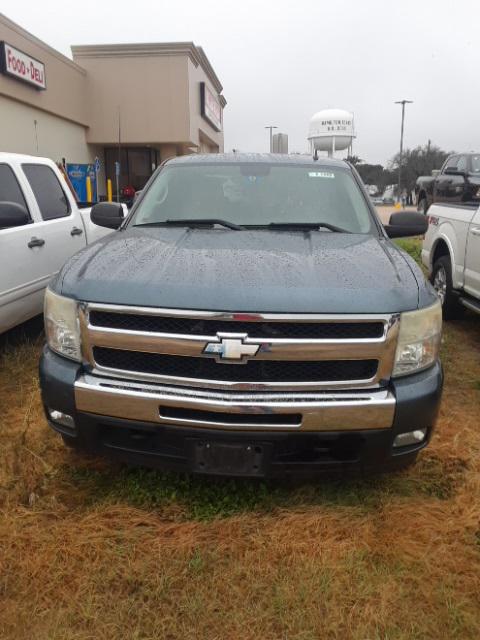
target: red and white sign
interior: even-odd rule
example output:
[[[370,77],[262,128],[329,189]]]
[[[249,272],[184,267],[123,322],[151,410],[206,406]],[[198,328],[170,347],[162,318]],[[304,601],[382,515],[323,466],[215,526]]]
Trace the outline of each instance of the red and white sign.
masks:
[[[2,72],[6,74],[28,83],[41,90],[46,89],[45,65],[39,61],[13,47],[5,42],[1,42],[1,46]]]
[[[201,115],[218,131],[222,131],[222,108],[217,98],[212,91],[211,92],[204,82],[200,83],[201,91]]]

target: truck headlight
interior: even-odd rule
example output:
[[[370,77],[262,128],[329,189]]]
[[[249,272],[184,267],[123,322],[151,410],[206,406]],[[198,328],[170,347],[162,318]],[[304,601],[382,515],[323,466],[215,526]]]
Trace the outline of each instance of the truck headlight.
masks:
[[[400,376],[420,371],[429,367],[437,360],[440,345],[442,322],[442,314],[440,300],[433,305],[422,310],[401,313],[400,327],[393,372],[393,376]]]
[[[78,304],[75,300],[55,294],[51,290],[47,288],[45,296],[44,309],[45,331],[48,346],[55,352],[70,359],[81,362],[81,350],[80,329],[78,315]]]

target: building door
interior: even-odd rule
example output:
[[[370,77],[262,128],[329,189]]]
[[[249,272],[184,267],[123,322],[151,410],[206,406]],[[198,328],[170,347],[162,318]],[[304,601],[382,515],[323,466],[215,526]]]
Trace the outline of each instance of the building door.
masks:
[[[150,177],[152,173],[152,166],[151,149],[132,149],[128,149],[128,156],[129,178],[130,183],[135,189],[137,191],[143,188]]]
[[[114,194],[116,194],[116,186],[115,163],[120,159],[120,166],[119,185],[120,193],[125,187],[130,186],[137,191],[143,188],[157,166],[157,155],[156,150],[148,147],[122,147],[119,154],[118,147],[105,148],[105,169],[107,179],[112,179],[112,186]]]

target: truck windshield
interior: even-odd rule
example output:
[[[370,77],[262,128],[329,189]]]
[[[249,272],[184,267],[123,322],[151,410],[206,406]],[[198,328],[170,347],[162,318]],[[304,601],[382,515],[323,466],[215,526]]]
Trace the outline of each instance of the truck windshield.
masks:
[[[282,228],[282,223],[306,225],[316,223],[321,231],[328,232],[338,229],[351,233],[370,234],[374,223],[365,199],[358,185],[348,169],[306,165],[242,164],[205,164],[166,166],[158,175],[144,196],[130,223],[136,226],[161,224],[176,220],[217,219],[245,227],[261,227],[276,223],[277,228]]]

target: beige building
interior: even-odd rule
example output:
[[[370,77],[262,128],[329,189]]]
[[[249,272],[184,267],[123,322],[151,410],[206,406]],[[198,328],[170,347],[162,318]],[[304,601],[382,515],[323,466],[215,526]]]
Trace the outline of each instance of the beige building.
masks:
[[[99,194],[104,195],[106,178],[112,179],[114,192],[119,165],[119,186],[140,189],[160,162],[171,156],[199,152],[205,153],[223,151],[223,112],[226,102],[222,94],[222,86],[202,49],[189,42],[175,43],[72,46],[73,61],[53,49],[0,13],[0,151],[24,153],[49,157],[68,166],[92,164],[95,158],[100,159]]]

